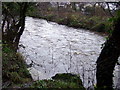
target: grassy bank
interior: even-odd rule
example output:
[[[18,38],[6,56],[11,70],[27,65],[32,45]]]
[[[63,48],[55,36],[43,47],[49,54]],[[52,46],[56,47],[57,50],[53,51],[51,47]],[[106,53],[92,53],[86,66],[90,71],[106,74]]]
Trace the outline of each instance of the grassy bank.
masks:
[[[2,84],[3,88],[60,88],[58,89],[67,88],[80,88],[80,90],[85,90],[85,89],[82,84],[82,81],[81,81],[79,76],[70,74],[58,74],[55,76],[51,78],[53,79],[47,80],[43,80],[33,81],[29,72],[27,69],[26,64],[25,64],[23,56],[19,53],[14,52],[12,49],[10,49],[8,45],[4,44],[3,47],[3,51],[2,49],[3,53],[3,60],[2,75],[3,83],[2,81],[3,85]]]
[[[108,34],[111,32],[112,28],[112,24],[111,17],[105,16],[96,16],[84,15],[79,12],[67,12],[57,11],[59,12],[55,11],[41,11],[41,12],[36,10],[36,11],[33,12],[35,13],[30,12],[29,11],[27,15],[32,17],[46,19],[46,20],[56,22],[60,24],[66,25],[70,27],[79,28],[81,28],[92,31],[99,32],[103,33]]]
[[[8,45],[3,44],[2,55],[3,59],[2,64],[3,62],[2,71],[3,87],[4,88],[18,86],[25,83],[32,81],[31,75],[30,75],[28,70],[27,69],[26,65],[24,61],[24,59],[20,53],[17,53],[15,52],[11,49],[10,49]]]
[[[81,90],[85,90],[85,89],[82,84],[82,81],[81,81],[79,76],[72,74],[68,73],[65,73],[61,74],[56,74],[53,78],[52,76],[52,80],[42,80],[34,82],[30,87],[31,88],[60,88],[58,89],[67,88],[79,88]]]

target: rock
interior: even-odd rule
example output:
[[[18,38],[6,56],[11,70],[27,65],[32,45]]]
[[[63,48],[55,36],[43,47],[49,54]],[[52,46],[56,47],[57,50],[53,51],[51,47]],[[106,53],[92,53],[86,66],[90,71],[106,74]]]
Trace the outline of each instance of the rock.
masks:
[[[62,73],[60,74],[56,74],[56,75],[52,77],[52,79],[57,80],[59,80],[67,82],[73,82],[79,84],[80,86],[84,86],[82,84],[82,82],[79,76],[74,74],[68,73]]]

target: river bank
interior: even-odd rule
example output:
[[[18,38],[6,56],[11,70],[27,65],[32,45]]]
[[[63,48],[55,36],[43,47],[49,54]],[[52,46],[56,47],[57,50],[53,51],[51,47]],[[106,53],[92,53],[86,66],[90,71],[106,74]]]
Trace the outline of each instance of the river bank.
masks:
[[[102,44],[105,42],[106,38],[100,35],[93,33],[95,32],[91,32],[81,29],[77,29],[70,27],[68,27],[64,25],[60,25],[54,22],[49,22],[43,19],[39,19],[30,17],[26,17],[26,23],[25,30],[22,36],[20,41],[20,45],[22,45],[25,47],[20,47],[19,50],[19,52],[23,53],[21,54],[26,57],[26,62],[29,66],[32,62],[33,63],[31,68],[29,68],[29,70],[33,79],[35,80],[50,79],[50,78],[58,73],[68,73],[79,74],[85,88],[87,88],[96,84],[96,80],[95,76],[96,70],[96,62],[98,55],[99,57],[100,52],[102,49]],[[114,71],[114,87],[119,87],[115,85],[118,85],[119,81],[118,82],[119,78],[118,75],[120,71],[119,72],[119,67],[117,64]]]
[[[13,49],[10,48],[7,44],[3,44],[2,55],[3,59],[2,66],[3,64],[2,69],[2,84],[3,88],[11,88],[17,86],[21,86],[19,85],[29,82],[33,81],[32,80],[32,78],[28,70],[27,71],[27,67],[24,60],[23,56],[19,53],[14,52]]]
[[[30,12],[29,11],[27,15],[31,17],[42,19],[44,19],[50,21],[55,22],[59,24],[64,25],[75,28],[88,30],[94,32],[96,32],[102,35],[110,35],[112,31],[112,21],[111,17],[107,16],[99,16],[99,15],[97,16],[93,15],[95,16],[83,15],[82,13],[78,12],[70,12],[58,11],[60,12],[54,11],[43,11],[41,12],[36,10],[35,12],[36,14]]]
[[[21,88],[60,88],[58,89],[63,88],[80,88],[81,90],[85,90],[85,89],[82,84],[82,82],[78,76],[77,75],[67,74],[58,74],[51,79],[47,80],[48,79],[34,81],[31,76],[29,72],[29,70],[27,70],[28,66],[25,62],[23,56],[19,53],[17,51],[17,53],[12,50],[8,45],[3,45],[3,65],[2,69],[3,73],[2,78],[3,79],[2,86],[3,89],[11,89],[16,88],[14,89]]]
[[[28,88],[29,84],[33,87],[39,87],[39,85],[48,84],[50,84],[51,81],[51,88],[56,82],[50,80],[52,79],[50,78],[54,76],[58,73],[70,73],[79,75],[85,88],[91,87],[92,86],[90,85],[95,86],[96,81],[95,80],[95,60],[97,60],[97,56],[99,55],[101,48],[101,44],[103,44],[105,39],[103,37],[91,32],[80,29],[79,30],[62,25],[52,22],[48,22],[45,20],[41,19],[37,19],[30,17],[26,17],[26,23],[25,30],[21,38],[19,46],[19,52],[23,55],[25,59],[25,62],[29,67],[32,63],[32,67],[27,68],[32,78],[32,83],[27,82]],[[119,85],[117,79],[118,81],[117,73],[119,73],[118,67],[116,66],[114,73],[115,77],[114,78],[115,85]],[[65,85],[69,85],[63,82],[58,82],[58,86],[62,83],[62,88],[64,83]],[[38,82],[37,86],[31,85]],[[71,84],[73,87],[77,86],[75,84]],[[48,79],[48,81],[44,80],[41,79]],[[19,86],[24,87],[23,83],[22,86],[21,85]],[[16,70],[12,72],[16,73]],[[7,51],[9,51],[10,52],[8,48]]]

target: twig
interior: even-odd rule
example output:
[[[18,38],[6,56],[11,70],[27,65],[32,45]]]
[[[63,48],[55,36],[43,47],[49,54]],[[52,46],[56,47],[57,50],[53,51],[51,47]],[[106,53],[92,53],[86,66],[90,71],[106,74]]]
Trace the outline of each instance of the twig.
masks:
[[[71,45],[69,41],[68,44],[69,42],[69,46],[70,54],[69,52],[70,58],[70,68],[69,66],[68,71],[71,67],[72,56],[71,51]],[[70,72],[71,72],[71,71],[70,70]]]

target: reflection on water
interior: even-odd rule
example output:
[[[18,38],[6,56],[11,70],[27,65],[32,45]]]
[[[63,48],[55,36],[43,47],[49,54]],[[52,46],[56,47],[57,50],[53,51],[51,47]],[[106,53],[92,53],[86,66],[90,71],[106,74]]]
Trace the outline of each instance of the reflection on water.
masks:
[[[47,22],[46,20],[40,19],[35,19],[31,17],[26,17],[26,21],[25,30],[22,36],[20,41],[20,45],[19,52],[20,52],[25,56],[26,62],[29,66],[33,66],[29,68],[28,68],[34,80],[49,79],[57,73],[70,73],[79,74],[82,80],[85,87],[88,87],[95,84],[96,82],[95,76],[96,68],[96,63],[95,63],[100,53],[101,49],[101,44],[103,44],[105,40],[105,38],[96,34],[81,29],[77,29],[71,28],[66,26],[51,22]],[[118,78],[116,77],[115,76],[116,84],[117,85],[118,81],[117,83]],[[116,72],[118,72],[118,68],[116,65]],[[119,74],[115,73],[116,76],[118,75]]]

